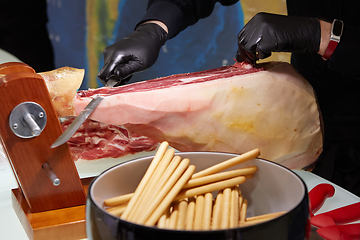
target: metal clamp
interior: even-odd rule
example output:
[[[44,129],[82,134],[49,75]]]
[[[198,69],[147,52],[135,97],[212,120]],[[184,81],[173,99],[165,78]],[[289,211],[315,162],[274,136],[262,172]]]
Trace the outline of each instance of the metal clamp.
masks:
[[[34,137],[39,136],[42,131],[45,127],[47,120],[46,112],[40,105],[34,102],[25,102],[16,106],[12,111],[9,117],[9,125],[14,134],[22,138],[30,138]]]

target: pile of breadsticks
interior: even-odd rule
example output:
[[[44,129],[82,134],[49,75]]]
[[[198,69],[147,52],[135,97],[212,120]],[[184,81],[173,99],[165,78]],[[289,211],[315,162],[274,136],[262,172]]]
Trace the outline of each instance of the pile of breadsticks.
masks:
[[[257,171],[257,167],[253,166],[232,170],[227,169],[260,156],[259,150],[255,149],[195,173],[195,166],[190,164],[190,160],[176,155],[174,149],[169,147],[168,142],[163,142],[159,147],[144,176],[135,191],[136,192],[104,200],[104,206],[109,213],[119,217],[124,220],[144,225],[179,230],[210,230],[231,228],[245,226],[266,221],[283,214],[283,212],[274,213],[246,218],[247,201],[241,194],[239,186],[249,178]],[[218,191],[214,199],[213,192]]]

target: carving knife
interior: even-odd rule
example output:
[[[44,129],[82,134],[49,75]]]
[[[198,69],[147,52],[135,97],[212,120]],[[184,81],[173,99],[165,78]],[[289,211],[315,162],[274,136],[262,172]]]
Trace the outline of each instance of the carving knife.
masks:
[[[90,102],[81,112],[76,118],[69,126],[57,139],[51,146],[51,148],[54,148],[59,146],[67,142],[73,135],[84,122],[90,115],[99,104],[102,100],[104,97],[100,95],[95,96]],[[111,87],[115,86],[118,82],[112,79],[111,79],[106,83],[105,87]]]

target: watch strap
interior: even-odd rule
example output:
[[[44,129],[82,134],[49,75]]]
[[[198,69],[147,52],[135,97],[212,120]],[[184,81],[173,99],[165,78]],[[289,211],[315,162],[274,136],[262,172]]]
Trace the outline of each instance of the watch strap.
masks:
[[[330,40],[324,55],[321,57],[325,60],[331,59],[330,58],[335,50],[340,40],[342,34],[344,23],[343,25],[343,21],[336,19],[334,19],[331,27]]]
[[[324,55],[323,54],[323,59],[327,60],[330,59],[331,56],[335,50],[338,44],[338,42],[336,41],[331,40],[329,43]]]

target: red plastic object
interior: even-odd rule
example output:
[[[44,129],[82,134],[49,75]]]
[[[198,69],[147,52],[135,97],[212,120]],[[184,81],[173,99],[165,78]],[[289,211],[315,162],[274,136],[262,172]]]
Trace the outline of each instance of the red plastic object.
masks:
[[[356,239],[360,239],[360,223],[356,223],[354,224],[338,225],[334,225],[321,228],[318,229],[317,232],[320,236],[326,239],[332,240],[333,239],[339,239],[345,240],[349,239],[351,240]]]
[[[324,215],[320,215],[322,214],[311,217],[310,221],[312,225],[316,226],[314,227],[322,228],[330,226],[336,225],[334,221],[331,217]]]
[[[341,234],[341,236],[340,240],[357,240],[360,238],[353,239],[355,238],[352,238],[349,236],[345,234]]]
[[[339,208],[335,209],[331,211],[326,212],[315,216],[316,217],[322,215],[328,216],[332,218],[336,224],[344,224],[360,220],[360,202],[352,204]]]
[[[338,225],[338,228],[342,234],[345,234],[354,239],[360,240],[360,223],[353,223],[355,224]]]
[[[311,190],[309,191],[310,209],[312,214],[315,214],[323,205],[326,199],[331,197],[333,196],[335,192],[335,188],[330,184],[323,183],[317,185]]]
[[[332,226],[320,228],[317,231],[318,234],[323,238],[327,240],[340,240],[341,238],[341,233],[339,229],[338,229],[336,225],[332,225]]]

